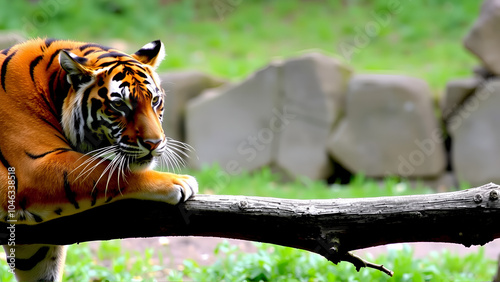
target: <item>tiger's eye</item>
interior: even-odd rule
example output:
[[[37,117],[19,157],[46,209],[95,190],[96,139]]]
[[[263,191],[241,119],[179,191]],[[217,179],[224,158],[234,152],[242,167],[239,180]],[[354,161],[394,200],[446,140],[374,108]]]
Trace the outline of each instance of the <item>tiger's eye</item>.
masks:
[[[116,108],[117,109],[121,107],[122,105],[123,107],[123,102],[119,100],[118,101],[114,101],[112,102],[112,106]]]
[[[152,103],[153,105],[157,105],[159,101],[159,96],[155,96],[154,98],[153,96]]]

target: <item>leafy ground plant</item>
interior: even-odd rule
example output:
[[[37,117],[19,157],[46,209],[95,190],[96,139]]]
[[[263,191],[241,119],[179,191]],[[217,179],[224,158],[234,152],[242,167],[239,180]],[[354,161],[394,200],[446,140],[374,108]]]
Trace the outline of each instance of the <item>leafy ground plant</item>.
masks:
[[[486,258],[482,249],[478,252],[461,257],[444,251],[439,253],[435,253],[428,258],[420,259],[414,257],[411,248],[406,245],[400,250],[392,249],[386,254],[375,258],[376,263],[384,264],[389,268],[395,270],[395,274],[392,278],[380,272],[370,269],[362,269],[358,274],[352,264],[342,262],[338,265],[334,265],[318,255],[304,251],[286,247],[282,247],[266,244],[256,244],[258,252],[250,254],[239,253],[236,247],[224,242],[216,248],[214,252],[219,258],[217,262],[210,266],[201,266],[196,262],[188,259],[184,263],[185,268],[182,273],[186,281],[489,281],[493,277],[496,263],[492,260]]]
[[[229,282],[238,281],[414,281],[488,281],[495,275],[496,262],[485,257],[483,250],[463,256],[459,256],[446,251],[433,253],[428,258],[415,258],[411,249],[406,245],[400,249],[390,249],[387,254],[369,259],[396,271],[393,278],[375,270],[365,269],[357,272],[352,264],[343,262],[338,265],[332,264],[319,255],[296,249],[266,244],[256,243],[257,252],[253,253],[241,253],[237,247],[226,242],[220,244],[215,248],[214,253],[218,259],[213,265],[203,266],[192,260],[184,260],[183,270],[170,270],[165,267],[163,259],[151,249],[147,249],[142,253],[131,253],[123,249],[118,241],[102,242],[98,250],[91,250],[88,243],[69,246],[64,281],[195,281],[200,282],[225,281]],[[13,276],[8,271],[6,263],[1,263],[0,268],[0,282],[8,282],[15,281]]]
[[[63,280],[72,282],[91,281],[97,282],[112,281],[128,282],[139,281],[158,281],[159,277],[164,278],[170,271],[165,267],[161,253],[155,253],[153,249],[145,249],[142,253],[136,252],[131,252],[123,249],[119,240],[102,241],[98,248],[91,248],[89,243],[82,243],[69,246],[67,256]],[[8,272],[8,267],[6,263],[0,262],[0,282],[15,282],[13,275]]]

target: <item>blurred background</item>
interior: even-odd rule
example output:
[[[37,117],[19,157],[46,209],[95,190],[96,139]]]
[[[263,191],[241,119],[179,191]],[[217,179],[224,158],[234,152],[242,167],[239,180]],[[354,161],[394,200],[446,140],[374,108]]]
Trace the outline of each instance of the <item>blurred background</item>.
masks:
[[[160,69],[196,69],[230,79],[243,78],[267,64],[273,57],[289,57],[299,51],[316,48],[342,56],[342,42],[354,46],[354,38],[365,33],[366,24],[373,21],[380,23],[367,42],[360,42],[359,50],[346,57],[348,62],[358,72],[387,71],[419,77],[429,82],[437,96],[441,92],[449,79],[469,74],[469,69],[476,64],[476,60],[463,49],[461,41],[478,15],[480,5],[479,1],[369,1],[353,0],[335,1],[309,0],[271,1],[217,0],[197,1],[167,0],[161,1],[145,0],[140,2],[130,0],[100,1],[66,0],[12,1],[2,0],[0,26],[2,30],[19,32],[27,37],[48,37],[97,42],[104,44],[124,44],[125,49],[131,51],[157,38],[164,40],[168,56]]]
[[[152,40],[162,39],[168,55],[158,70],[168,95],[164,126],[168,135],[195,147],[186,170],[198,178],[202,193],[266,196],[305,199],[385,196],[430,193],[455,190],[497,181],[500,156],[500,131],[495,134],[495,122],[500,118],[495,106],[500,95],[495,47],[499,47],[496,36],[498,1],[487,1],[481,13],[482,1],[341,0],[98,0],[94,1],[72,0],[0,0],[0,49],[30,38],[45,37],[94,42],[133,52]],[[217,239],[188,237],[116,241],[70,246],[66,271],[68,281],[175,281],[274,281],[282,279],[289,281],[386,281],[372,270],[357,272],[350,264],[330,265],[319,257],[296,250],[239,241],[224,243]],[[482,248],[466,248],[458,245],[434,244],[391,245],[359,252],[396,271],[391,281],[489,280],[495,275],[499,243],[495,241]],[[0,281],[11,281],[7,271],[2,271]]]

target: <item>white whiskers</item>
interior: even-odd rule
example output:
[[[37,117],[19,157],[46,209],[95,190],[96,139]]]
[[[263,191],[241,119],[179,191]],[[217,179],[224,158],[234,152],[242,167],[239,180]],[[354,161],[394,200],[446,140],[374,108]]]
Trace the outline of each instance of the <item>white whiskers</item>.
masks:
[[[81,167],[85,165],[79,174],[75,179],[75,181],[81,177],[87,175],[83,180],[85,180],[97,166],[106,160],[110,158],[114,158],[119,150],[119,148],[117,145],[113,145],[94,150],[87,153],[82,156],[78,160],[86,156],[89,156],[89,158],[73,170],[70,174],[71,174],[77,170]],[[99,160],[98,164],[93,164],[94,162]]]
[[[187,152],[195,151],[193,147],[186,143],[172,139],[167,137],[167,142],[166,147],[164,151],[160,157],[160,168],[167,170],[172,170],[175,172],[181,171],[181,167],[186,167],[187,165],[185,159],[190,157]]]
[[[83,167],[78,175],[74,180],[75,181],[83,177],[82,181],[86,180],[99,165],[108,160],[109,162],[95,183],[91,193],[93,193],[100,180],[108,173],[108,177],[105,190],[105,198],[107,198],[107,191],[111,177],[116,170],[118,172],[117,187],[121,194],[120,183],[120,179],[122,179],[126,182],[125,173],[130,170],[130,158],[134,157],[122,154],[118,145],[112,145],[106,147],[100,148],[84,154],[80,159],[86,156],[90,157],[73,170],[70,174]]]

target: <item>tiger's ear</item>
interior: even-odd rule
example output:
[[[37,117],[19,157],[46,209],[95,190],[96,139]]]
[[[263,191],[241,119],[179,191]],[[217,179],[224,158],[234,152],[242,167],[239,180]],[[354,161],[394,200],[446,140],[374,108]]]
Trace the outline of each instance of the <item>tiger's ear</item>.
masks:
[[[85,66],[87,59],[83,57],[80,57],[66,50],[61,50],[59,54],[59,62],[62,68],[67,72],[68,76],[68,82],[76,88],[82,83],[89,81],[91,76],[93,72]]]
[[[159,66],[161,62],[165,57],[165,51],[163,43],[159,40],[156,40],[145,45],[139,50],[131,56],[140,62],[148,65],[155,69]]]

